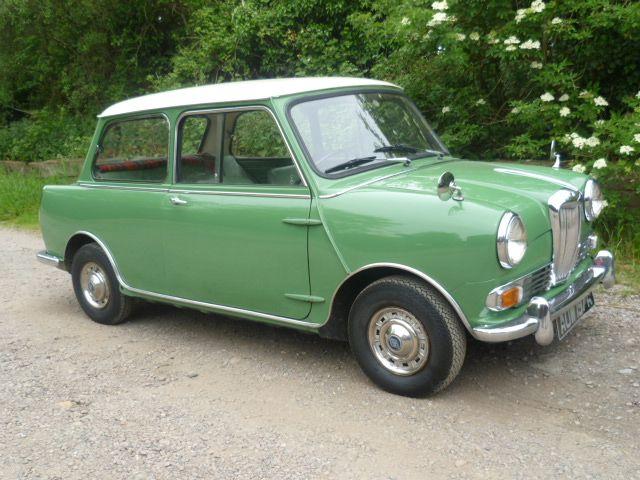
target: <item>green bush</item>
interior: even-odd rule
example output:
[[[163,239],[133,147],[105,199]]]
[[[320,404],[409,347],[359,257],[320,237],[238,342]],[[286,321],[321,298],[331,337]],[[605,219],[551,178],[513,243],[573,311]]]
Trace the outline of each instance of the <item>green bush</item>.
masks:
[[[61,158],[80,158],[85,156],[91,139],[91,135],[94,127],[94,120],[86,121],[66,115],[64,111],[41,110],[28,117],[11,123],[0,129],[0,160],[15,160],[29,162]]]

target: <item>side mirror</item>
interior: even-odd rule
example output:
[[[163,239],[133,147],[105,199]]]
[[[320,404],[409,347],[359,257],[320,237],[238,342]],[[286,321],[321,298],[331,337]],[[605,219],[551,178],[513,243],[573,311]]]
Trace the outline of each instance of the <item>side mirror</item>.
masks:
[[[456,185],[454,175],[450,172],[445,172],[439,177],[437,185],[437,194],[440,200],[445,201],[449,200],[451,197],[453,200],[460,201],[464,200],[461,188]]]

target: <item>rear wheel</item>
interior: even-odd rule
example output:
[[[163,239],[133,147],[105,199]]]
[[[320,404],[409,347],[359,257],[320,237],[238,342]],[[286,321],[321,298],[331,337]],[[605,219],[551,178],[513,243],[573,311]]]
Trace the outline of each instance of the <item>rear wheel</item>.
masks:
[[[456,314],[448,302],[437,292],[422,282],[404,276],[390,276],[372,283],[359,294],[352,307],[349,320],[349,342],[359,364],[368,377],[382,388],[393,393],[410,396],[422,396],[435,393],[447,387],[457,376],[462,366],[466,350],[466,334]]]
[[[130,314],[133,300],[120,292],[118,280],[104,251],[95,242],[83,246],[78,250],[73,258],[71,270],[73,286],[76,297],[85,313],[93,320],[102,324],[113,325],[124,322]]]

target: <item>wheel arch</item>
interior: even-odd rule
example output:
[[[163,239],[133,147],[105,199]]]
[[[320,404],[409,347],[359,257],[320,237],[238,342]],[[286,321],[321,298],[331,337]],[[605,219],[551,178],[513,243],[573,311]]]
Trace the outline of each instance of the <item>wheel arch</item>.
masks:
[[[352,272],[338,287],[333,295],[330,313],[327,321],[317,332],[323,337],[347,341],[347,323],[350,309],[357,295],[370,284],[382,278],[393,275],[403,275],[417,279],[427,284],[441,294],[454,310],[467,331],[473,335],[469,322],[460,306],[442,285],[430,276],[414,268],[399,264],[391,263],[377,263],[364,266]]]
[[[123,280],[111,252],[101,239],[99,239],[96,235],[86,231],[78,231],[71,236],[68,241],[65,249],[64,260],[65,266],[67,271],[71,271],[71,266],[75,253],[83,246],[90,243],[95,243],[103,250],[109,261],[118,281],[122,286]]]

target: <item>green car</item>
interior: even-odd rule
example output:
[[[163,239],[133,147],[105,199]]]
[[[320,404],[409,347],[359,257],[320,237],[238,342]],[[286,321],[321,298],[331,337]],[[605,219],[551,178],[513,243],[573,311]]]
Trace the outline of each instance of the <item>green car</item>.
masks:
[[[290,327],[349,342],[362,370],[380,387],[398,394],[417,396],[438,392],[454,381],[463,364],[468,336],[487,342],[503,342],[531,335],[543,346],[565,337],[594,302],[592,291],[597,284],[614,285],[614,257],[607,251],[595,252],[598,242],[591,225],[606,204],[596,182],[584,175],[559,169],[463,160],[453,157],[400,87],[381,81],[352,78],[294,78],[226,83],[151,94],[117,103],[99,115],[96,130],[80,176],[74,185],[44,187],[40,219],[46,249],[37,258],[71,273],[75,295],[89,318],[106,325],[124,322],[138,298]]]

